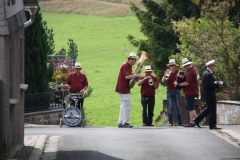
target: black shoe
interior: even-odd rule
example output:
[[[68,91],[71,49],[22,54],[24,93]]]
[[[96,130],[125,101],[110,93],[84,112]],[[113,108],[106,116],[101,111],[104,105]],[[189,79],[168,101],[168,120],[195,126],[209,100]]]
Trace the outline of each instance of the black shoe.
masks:
[[[197,122],[194,118],[193,120],[198,127],[201,128],[200,124],[199,126],[199,122]]]
[[[133,126],[128,123],[126,123],[121,127],[126,128],[132,128]]]
[[[155,126],[153,124],[149,124],[146,126]]]
[[[120,122],[118,125],[118,128],[122,128],[123,126]]]
[[[210,130],[219,130],[223,128],[219,128],[216,126],[214,127],[210,127]]]
[[[181,123],[178,123],[178,126],[185,126]]]

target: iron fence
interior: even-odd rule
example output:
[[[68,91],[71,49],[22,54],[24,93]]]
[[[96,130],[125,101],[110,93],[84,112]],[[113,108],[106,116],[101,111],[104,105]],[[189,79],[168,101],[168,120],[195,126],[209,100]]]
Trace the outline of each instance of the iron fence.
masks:
[[[65,108],[65,103],[64,103],[66,92],[67,91],[61,90],[52,90],[49,92],[40,93],[34,94],[26,94],[25,97],[25,113],[41,111],[52,110],[52,109]]]

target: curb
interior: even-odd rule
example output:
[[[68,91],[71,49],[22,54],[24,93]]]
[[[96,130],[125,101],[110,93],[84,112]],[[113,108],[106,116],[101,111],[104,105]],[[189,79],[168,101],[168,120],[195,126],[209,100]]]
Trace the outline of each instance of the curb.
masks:
[[[30,156],[29,155],[29,160],[40,160],[43,150],[47,136],[45,135],[40,135],[37,140],[36,145],[35,143],[34,148]]]
[[[220,130],[223,132],[227,133],[231,136],[239,141],[240,141],[240,134],[237,133],[232,130]]]

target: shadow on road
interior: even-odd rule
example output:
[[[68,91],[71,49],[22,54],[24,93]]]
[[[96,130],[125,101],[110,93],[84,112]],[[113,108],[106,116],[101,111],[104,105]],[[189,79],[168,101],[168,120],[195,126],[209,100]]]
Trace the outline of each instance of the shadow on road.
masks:
[[[118,158],[95,151],[88,150],[85,150],[81,151],[58,151],[56,160],[124,160],[119,158]]]

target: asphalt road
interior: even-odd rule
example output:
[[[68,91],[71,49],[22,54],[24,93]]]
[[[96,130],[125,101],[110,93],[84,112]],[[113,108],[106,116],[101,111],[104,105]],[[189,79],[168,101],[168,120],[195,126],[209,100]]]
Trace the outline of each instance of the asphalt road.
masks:
[[[233,160],[240,159],[240,149],[234,146],[209,131],[208,127],[199,128],[173,127],[140,127],[128,128],[106,127],[86,127],[82,128],[78,127],[70,127],[64,126],[60,129],[59,126],[50,127],[42,126],[35,128],[25,128],[25,135],[38,135],[61,136],[59,143],[56,160],[210,160],[229,159],[227,160],[235,159]]]

